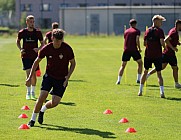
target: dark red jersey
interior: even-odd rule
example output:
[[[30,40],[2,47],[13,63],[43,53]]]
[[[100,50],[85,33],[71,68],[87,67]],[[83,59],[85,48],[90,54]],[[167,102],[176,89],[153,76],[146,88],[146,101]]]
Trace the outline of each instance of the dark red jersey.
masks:
[[[35,59],[37,57],[38,53],[37,53],[32,49],[37,48],[38,48],[38,40],[41,41],[43,41],[43,37],[41,31],[37,29],[35,29],[32,31],[28,31],[28,29],[26,28],[21,30],[20,30],[18,34],[18,38],[19,40],[23,39],[23,44],[22,48],[25,50],[25,54],[22,55],[22,59],[23,58]]]
[[[147,29],[144,35],[144,40],[148,42],[147,43],[145,51],[145,57],[150,58],[158,58],[162,57],[162,46],[160,42],[160,39],[164,39],[165,38],[163,30],[161,28],[151,27]]]
[[[42,59],[42,58],[46,57],[47,59],[46,73],[50,76],[56,79],[60,80],[65,78],[66,75],[67,77],[68,72],[69,60],[73,59],[74,58],[74,54],[72,49],[69,45],[64,42],[62,43],[60,48],[55,48],[54,49],[53,44],[52,42],[46,45],[41,49],[38,57]]]
[[[136,42],[136,36],[140,36],[140,30],[139,30],[135,28],[131,27],[132,28],[127,29],[124,34],[124,40],[125,38],[124,43],[124,51],[137,51],[138,50]]]
[[[175,27],[173,28],[169,31],[168,35],[171,39],[170,42],[173,47],[176,47],[178,45],[179,41],[179,37],[178,32]],[[164,54],[171,56],[175,56],[175,51],[174,51],[167,45],[166,44],[167,49],[163,51],[163,55]]]
[[[50,32],[47,32],[45,36],[48,38],[48,43],[52,42],[52,38],[51,40],[52,35],[52,31],[48,31]]]

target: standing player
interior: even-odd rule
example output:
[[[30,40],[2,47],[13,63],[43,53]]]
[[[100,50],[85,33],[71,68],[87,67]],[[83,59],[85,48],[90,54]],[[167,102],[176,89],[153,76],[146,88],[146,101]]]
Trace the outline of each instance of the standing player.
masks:
[[[40,52],[33,65],[29,76],[26,81],[26,86],[30,85],[30,81],[32,76],[33,76],[38,65],[41,60],[45,57],[46,57],[47,61],[46,72],[44,76],[43,75],[43,79],[41,87],[41,92],[39,97],[35,105],[30,122],[28,124],[29,126],[33,127],[36,120],[37,114],[39,113],[38,121],[41,125],[43,122],[43,117],[45,110],[56,107],[59,103],[62,98],[68,83],[68,81],[70,77],[74,70],[76,63],[74,58],[74,54],[72,49],[69,45],[64,42],[63,43],[64,31],[61,29],[54,29],[52,32],[52,40],[54,41],[44,46],[40,51]],[[48,101],[44,106],[42,106],[48,95],[48,94],[52,88],[51,95],[52,93],[52,100]],[[69,68],[69,64],[70,62],[70,66]]]
[[[154,15],[152,19],[153,24],[152,27],[148,28],[145,33],[144,38],[144,46],[146,46],[145,52],[144,63],[144,72],[141,78],[140,87],[139,91],[138,96],[142,96],[143,87],[145,82],[146,78],[149,68],[153,67],[152,66],[152,63],[154,63],[157,73],[158,80],[160,87],[160,94],[161,98],[165,98],[164,91],[163,80],[161,72],[162,68],[162,45],[165,50],[164,35],[164,33],[162,29],[160,28],[162,25],[162,21],[164,21],[166,20],[163,16],[159,15]]]
[[[168,63],[169,63],[172,68],[173,72],[173,76],[175,83],[175,88],[181,88],[181,84],[179,84],[178,79],[178,71],[177,60],[175,52],[177,52],[178,51],[177,46],[178,45],[180,45],[179,38],[178,30],[179,31],[181,31],[181,19],[179,19],[175,21],[175,27],[170,30],[167,37],[165,39],[166,47],[167,49],[163,51],[162,56],[162,69],[165,69]],[[148,77],[152,74],[156,72],[155,68],[153,69],[148,73],[147,77]]]
[[[52,31],[53,29],[57,29],[59,26],[57,22],[53,22],[52,25],[52,30],[46,33],[44,40],[44,43],[47,44],[51,42],[52,42],[52,38],[51,40],[52,35]],[[48,43],[47,42],[48,40]]]
[[[26,78],[27,78],[30,72],[31,66],[32,68],[33,63],[36,58],[38,54],[39,49],[44,45],[43,41],[43,37],[41,31],[37,30],[39,29],[34,28],[34,16],[32,15],[30,15],[26,17],[26,20],[27,28],[23,29],[19,31],[18,36],[16,42],[17,46],[19,49],[21,53],[22,60],[23,66],[23,70],[27,71],[26,72]],[[35,96],[35,88],[37,79],[36,78],[36,74],[34,73],[31,79],[31,84],[27,86],[27,91],[26,98],[27,100],[32,99],[36,99]],[[38,49],[38,40],[40,41],[41,45]],[[23,45],[20,44],[22,38],[23,40]],[[37,71],[39,68],[40,67],[37,67]]]
[[[125,31],[124,34],[124,51],[122,57],[122,64],[119,70],[118,77],[116,84],[120,84],[121,79],[125,68],[128,60],[129,62],[130,60],[130,58],[133,57],[133,59],[137,62],[138,66],[137,75],[137,83],[140,83],[140,79],[142,71],[142,68],[143,62],[142,62],[140,53],[141,51],[139,38],[140,36],[140,32],[136,27],[137,21],[135,19],[131,19],[129,23],[130,24],[130,28]]]

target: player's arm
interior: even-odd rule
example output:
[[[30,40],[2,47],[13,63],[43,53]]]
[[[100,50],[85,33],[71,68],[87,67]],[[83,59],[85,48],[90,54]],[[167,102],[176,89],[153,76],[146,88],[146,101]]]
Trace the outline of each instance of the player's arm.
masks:
[[[44,42],[45,46],[47,44],[49,43],[47,43],[48,39],[46,35],[44,38]]]
[[[69,59],[70,67],[68,73],[68,75],[64,78],[66,78],[64,83],[63,86],[66,87],[69,79],[73,72],[75,68],[76,64],[76,62],[74,58],[70,60]]]
[[[167,36],[164,41],[165,41],[165,42],[168,46],[169,47],[174,51],[178,52],[177,51],[179,50],[175,47],[174,48],[170,42],[171,38],[170,36]]]
[[[17,36],[16,43],[16,44],[22,55],[23,54],[25,53],[25,51],[21,46],[21,42],[19,41],[21,41]]]
[[[160,42],[164,49],[166,49],[165,42],[164,43],[164,38],[160,38]]]
[[[31,85],[31,79],[36,70],[36,68],[37,68],[39,64],[42,59],[38,57],[37,57],[33,64],[32,69],[31,67],[30,73],[27,79],[26,80],[26,84],[24,85],[29,86]]]
[[[141,52],[140,42],[139,38],[141,37],[137,35],[136,38],[136,42],[138,49],[139,52]]]

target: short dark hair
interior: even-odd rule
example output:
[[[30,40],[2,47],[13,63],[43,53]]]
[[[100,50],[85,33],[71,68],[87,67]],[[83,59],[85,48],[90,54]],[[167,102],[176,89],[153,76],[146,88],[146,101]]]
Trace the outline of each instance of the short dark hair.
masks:
[[[52,25],[52,29],[55,29],[59,27],[59,24],[57,22],[53,22]]]
[[[52,33],[53,37],[57,39],[58,40],[62,40],[64,36],[65,31],[61,29],[56,28],[58,29],[53,29]]]
[[[176,27],[178,24],[181,24],[181,19],[177,19],[175,22]]]
[[[130,25],[137,24],[137,21],[135,19],[131,19],[129,22]]]

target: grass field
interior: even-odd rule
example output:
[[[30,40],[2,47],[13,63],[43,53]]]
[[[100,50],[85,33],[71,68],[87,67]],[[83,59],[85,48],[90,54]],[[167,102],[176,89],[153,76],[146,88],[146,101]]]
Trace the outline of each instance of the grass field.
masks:
[[[20,125],[28,122],[31,116],[35,102],[32,100],[25,100],[26,89],[25,86],[25,72],[23,71],[19,52],[15,44],[15,37],[0,37],[0,76],[0,99],[1,103],[0,116],[0,140],[55,140],[59,139],[64,140],[92,140],[109,139],[132,140],[176,140],[180,139],[181,133],[180,129],[181,125],[181,90],[175,89],[171,69],[169,66],[163,72],[166,99],[161,99],[159,93],[159,89],[156,75],[151,76],[148,80],[146,89],[144,87],[144,96],[140,97],[137,96],[139,86],[136,82],[136,74],[137,64],[131,60],[128,64],[124,75],[120,85],[114,85],[117,79],[117,75],[121,62],[121,58],[123,47],[123,40],[121,36],[113,37],[90,37],[68,36],[64,39],[73,47],[76,58],[77,64],[76,68],[72,76],[65,94],[60,105],[53,109],[46,111],[45,116],[44,125],[39,125],[37,122],[34,127],[28,130],[17,130]],[[129,127],[133,127],[138,131],[135,133],[125,133],[125,130]],[[129,123],[123,124],[118,123],[122,117],[126,117],[129,121]],[[36,93],[38,96],[42,78],[40,77],[37,84]],[[23,113],[27,113],[29,119],[19,119],[18,116]],[[181,67],[181,47],[180,50],[177,54],[179,66]],[[41,70],[44,74],[46,60],[43,60],[41,64]],[[114,113],[110,115],[102,114],[107,109],[111,109]],[[20,109],[25,105],[29,105],[30,109],[29,111],[24,111]],[[50,100],[51,96],[47,98]]]

